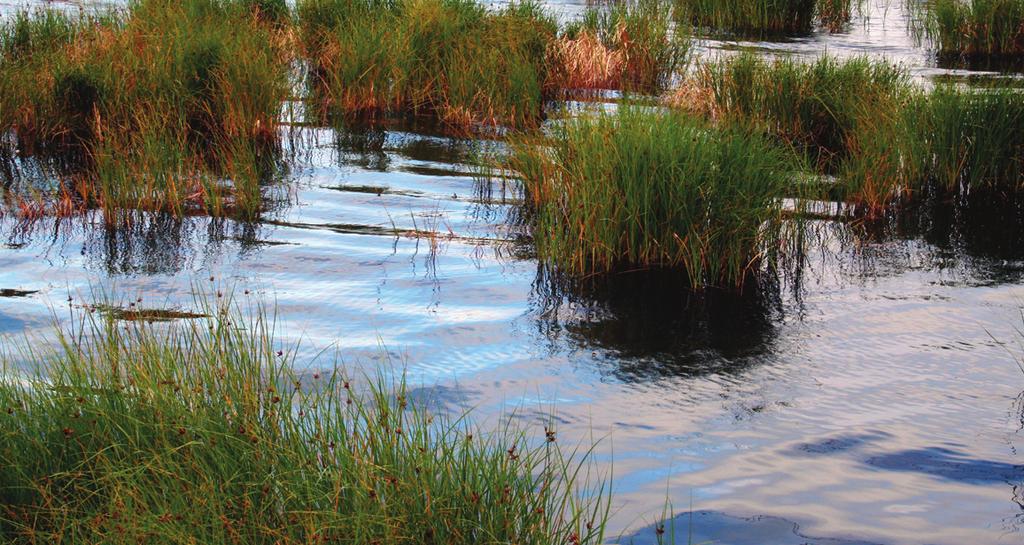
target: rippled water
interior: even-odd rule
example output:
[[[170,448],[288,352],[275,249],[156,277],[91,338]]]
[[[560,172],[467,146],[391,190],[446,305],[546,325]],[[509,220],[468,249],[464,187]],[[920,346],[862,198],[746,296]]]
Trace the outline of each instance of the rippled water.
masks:
[[[628,275],[607,286],[565,291],[537,264],[515,226],[517,194],[514,182],[485,184],[473,178],[473,160],[495,143],[455,140],[403,129],[341,135],[330,129],[302,128],[293,133],[300,145],[289,183],[267,192],[269,211],[261,221],[244,224],[227,220],[148,218],[127,228],[107,229],[98,218],[20,223],[12,216],[0,217],[0,332],[14,337],[46,331],[67,306],[66,297],[85,298],[94,290],[144,299],[146,306],[189,309],[193,287],[250,289],[275,302],[289,338],[300,340],[308,357],[333,346],[347,362],[373,367],[386,357],[407,366],[413,382],[455,404],[475,406],[484,420],[515,406],[526,419],[555,412],[562,442],[600,438],[598,461],[613,464],[617,496],[612,528],[647,543],[654,539],[650,524],[668,496],[678,512],[695,511],[676,520],[681,539],[735,543],[1018,543],[1024,540],[1024,459],[1016,452],[1022,445],[1024,377],[1009,352],[1017,351],[1024,293],[1024,238],[1019,207],[1003,212],[961,210],[956,217],[927,213],[874,230],[826,221],[810,227],[812,253],[756,293],[688,295],[669,275]],[[895,5],[874,6],[844,34],[821,34],[779,43],[703,42],[699,54],[713,55],[743,47],[810,55],[821,53],[884,55],[908,64],[922,78],[969,73],[942,68],[907,35],[905,12]],[[569,18],[583,5],[566,3],[553,6]]]

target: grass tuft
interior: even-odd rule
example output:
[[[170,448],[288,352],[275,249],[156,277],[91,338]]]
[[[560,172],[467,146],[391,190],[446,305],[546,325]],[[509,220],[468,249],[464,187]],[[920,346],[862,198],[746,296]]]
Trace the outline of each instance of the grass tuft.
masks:
[[[64,185],[82,193],[77,198],[80,208],[99,206],[108,212],[127,207],[180,212],[194,208],[221,214],[194,191],[179,191],[156,179],[209,177],[230,182],[242,171],[253,172],[278,148],[277,115],[289,91],[287,83],[290,54],[285,46],[288,32],[265,18],[281,19],[285,14],[271,2],[232,0],[138,0],[124,9],[99,15],[69,15],[47,10],[18,14],[0,30],[0,130],[14,133],[10,142],[21,156],[58,157],[74,167],[64,175],[75,182]],[[245,168],[227,168],[256,157],[261,159]],[[247,215],[256,214],[256,209],[238,208]]]
[[[686,272],[692,286],[739,285],[764,262],[770,264],[781,243],[782,198],[792,192],[799,163],[791,152],[744,128],[715,128],[679,112],[666,113],[634,106],[621,106],[616,113],[581,117],[557,126],[551,138],[514,140],[508,167],[522,177],[532,215],[534,241],[541,258],[576,277],[638,268],[674,267]]]
[[[1021,60],[1024,56],[1024,0],[930,0],[919,4],[912,3],[912,9],[917,12],[913,28],[918,39],[927,39],[941,56],[997,58],[1001,57]]]
[[[677,16],[679,20],[714,33],[729,33],[744,36],[762,37],[774,35],[810,33],[817,23],[832,31],[839,31],[848,24],[853,10],[860,5],[859,0],[675,0]]]
[[[428,411],[413,399],[403,380],[351,378],[339,370],[298,374],[293,367],[294,350],[281,348],[273,337],[272,317],[264,312],[241,313],[220,302],[179,321],[151,323],[147,320],[120,321],[110,314],[90,310],[59,333],[56,351],[36,350],[21,354],[39,373],[27,378],[8,368],[0,378],[0,534],[5,543],[235,543],[279,545],[336,542],[362,544],[601,543],[608,508],[602,484],[592,489],[585,484],[587,465],[559,448],[553,428],[536,440],[509,424],[493,432],[476,428],[466,417]]]
[[[941,198],[954,198],[959,202],[973,201],[975,206],[994,200],[1000,202],[1019,195],[1024,185],[1024,93],[1014,88],[963,88],[941,84],[931,91],[913,94],[894,118],[881,120],[859,139],[864,145],[856,154],[843,176],[853,195],[876,207],[898,197],[913,198],[917,195],[937,195]]]
[[[313,93],[321,97],[327,113],[361,117],[394,114],[428,115],[439,119],[453,129],[469,129],[476,125],[535,126],[541,119],[547,71],[547,47],[556,34],[557,24],[536,3],[514,3],[494,13],[472,0],[397,0],[393,1],[303,0],[298,4],[298,17],[305,55],[313,62]]]
[[[606,6],[590,6],[581,18],[567,25],[553,49],[556,86],[566,89],[621,89],[646,92],[656,92],[665,88],[686,63],[691,45],[689,36],[681,29],[673,27],[671,4],[656,0],[634,0],[612,3]]]
[[[753,123],[766,132],[805,152],[810,160],[822,172],[833,172],[858,144],[855,140],[874,117],[890,115],[901,106],[903,97],[913,90],[905,71],[896,65],[863,57],[841,60],[825,55],[810,64],[789,58],[767,60],[751,54],[743,55],[703,66],[695,83],[697,90],[689,93],[709,98],[712,104],[701,108],[713,111],[727,122]]]

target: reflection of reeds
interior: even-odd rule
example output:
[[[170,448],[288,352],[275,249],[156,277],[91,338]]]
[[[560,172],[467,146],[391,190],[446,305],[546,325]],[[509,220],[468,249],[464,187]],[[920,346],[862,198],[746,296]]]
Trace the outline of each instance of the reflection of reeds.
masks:
[[[89,308],[58,336],[58,350],[35,349],[23,354],[40,374],[26,380],[10,369],[0,375],[0,448],[0,536],[7,543],[53,542],[73,538],[75,542],[165,542],[287,544],[336,542],[365,543],[601,543],[608,505],[604,487],[587,485],[588,464],[561,449],[552,428],[535,439],[507,424],[495,431],[477,429],[463,417],[431,412],[413,399],[400,379],[352,380],[340,370],[296,374],[293,350],[281,347],[274,339],[270,314],[234,312],[229,303],[217,302],[185,320],[151,324],[148,320],[122,321]]]
[[[569,120],[550,138],[539,140],[525,139],[514,142],[509,167],[522,176],[532,214],[534,240],[540,256],[570,273],[583,275],[633,268],[666,266],[684,269],[695,287],[710,285],[739,285],[759,263],[770,262],[780,243],[781,197],[795,191],[793,179],[800,166],[795,157],[761,137],[741,128],[713,128],[684,114],[660,112],[622,105],[616,113]]]
[[[973,200],[978,204],[990,199],[1002,200],[1021,191],[1024,181],[1024,94],[1013,88],[966,89],[942,85],[929,92],[914,93],[893,118],[879,118],[860,139],[862,143],[844,176],[852,192],[863,196],[870,202],[883,204],[895,196],[911,197],[924,191]]]
[[[1024,56],[1024,0],[930,0],[926,3],[909,3],[917,13],[914,30],[919,38],[925,38],[931,42],[939,54],[973,57],[1013,57],[1019,60]]]

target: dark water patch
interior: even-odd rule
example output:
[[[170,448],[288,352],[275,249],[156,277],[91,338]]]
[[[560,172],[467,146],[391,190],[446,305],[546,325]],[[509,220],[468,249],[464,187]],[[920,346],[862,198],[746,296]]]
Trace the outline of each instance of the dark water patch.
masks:
[[[958,70],[976,72],[986,72],[997,75],[1017,75],[1024,74],[1024,58],[1019,54],[993,55],[971,55],[955,54],[936,54],[935,61],[937,67],[949,70]]]
[[[405,165],[398,170],[423,176],[473,176],[473,173],[434,167],[415,165]]]
[[[299,229],[320,230],[328,231],[340,234],[348,234],[395,237],[444,241],[457,241],[472,244],[488,244],[511,243],[516,241],[483,237],[460,236],[448,231],[434,230],[402,229],[395,227],[387,227],[358,224],[317,224],[280,221],[265,222],[270,225],[275,225]]]
[[[855,247],[864,243],[881,243],[887,240],[922,241],[929,244],[939,267],[943,261],[958,261],[972,268],[976,280],[984,283],[999,282],[1011,282],[1024,277],[1024,197],[1013,194],[994,194],[988,191],[978,191],[967,199],[958,200],[931,197],[923,200],[920,205],[900,208],[880,219],[860,222],[852,226],[849,232]]]
[[[779,286],[774,281],[753,279],[740,291],[712,289],[693,291],[683,272],[675,270],[650,269],[580,280],[567,278],[541,267],[534,288],[534,303],[538,310],[538,325],[549,338],[567,340],[579,349],[605,355],[597,359],[614,375],[623,381],[654,380],[667,376],[689,377],[713,373],[738,373],[771,350],[773,335],[781,313]]]
[[[799,444],[794,449],[794,453],[798,455],[828,455],[856,450],[864,446],[892,436],[884,432],[873,432],[875,433],[852,434],[826,438],[819,441]]]
[[[39,292],[39,290],[27,290],[8,288],[0,288],[0,297],[9,298],[20,298],[27,297],[34,294]]]
[[[944,73],[937,74],[929,78],[930,81],[940,84],[957,84],[978,87],[991,87],[995,85],[1002,87],[1020,88],[1024,89],[1024,78],[1017,74],[995,74],[987,72],[983,73],[959,72]]]
[[[239,236],[234,236],[229,239],[240,244],[244,248],[249,247],[254,248],[263,247],[286,246],[293,246],[298,245],[298,243],[292,242],[273,240],[250,239]]]
[[[113,319],[122,321],[145,322],[151,323],[158,322],[169,322],[179,320],[184,320],[205,318],[210,317],[205,314],[173,309],[149,308],[137,307],[133,305],[125,307],[102,305],[96,305],[94,308],[105,315]]]
[[[919,472],[942,479],[972,484],[985,484],[1024,481],[1024,465],[1012,464],[998,461],[975,458],[963,452],[943,447],[928,447],[878,455],[866,459],[865,463],[870,466],[889,471]]]
[[[720,545],[880,545],[876,542],[849,538],[816,537],[804,534],[798,524],[783,518],[768,516],[740,517],[714,511],[697,511],[679,515],[661,524],[645,528],[632,535],[620,539],[616,542],[625,545],[650,545],[667,543],[694,544],[714,543]]]
[[[439,385],[411,387],[406,392],[409,401],[415,405],[430,410],[451,410],[455,408],[467,409],[470,405],[474,392],[455,386],[437,384]]]
[[[386,194],[396,194],[408,196],[422,196],[418,192],[408,191],[392,190],[387,186],[353,185],[341,185],[337,186],[329,186],[324,188],[344,192],[350,192],[381,195]]]

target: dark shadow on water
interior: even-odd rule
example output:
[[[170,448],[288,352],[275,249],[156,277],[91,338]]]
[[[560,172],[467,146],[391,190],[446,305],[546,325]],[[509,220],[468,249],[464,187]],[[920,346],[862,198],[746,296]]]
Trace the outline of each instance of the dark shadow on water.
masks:
[[[793,450],[793,454],[804,456],[827,456],[855,450],[876,441],[890,437],[888,433],[877,431],[870,431],[864,433],[860,433],[824,438],[814,442],[804,443],[796,446]]]
[[[21,298],[28,297],[38,292],[40,290],[26,290],[11,288],[0,288],[0,297],[7,298]]]
[[[935,64],[939,69],[994,72],[1004,74],[1019,74],[1024,73],[1024,59],[1019,55],[972,55],[950,54],[935,54]]]
[[[1024,481],[1024,465],[1011,464],[1003,462],[972,458],[958,451],[942,447],[929,447],[883,454],[870,457],[865,460],[866,465],[889,471],[906,471],[923,473],[937,478],[971,484],[986,484],[1006,482],[1017,483]]]
[[[778,283],[770,278],[751,279],[742,290],[708,289],[700,293],[691,290],[684,274],[673,270],[647,270],[617,274],[605,278],[580,281],[565,278],[541,266],[534,286],[533,301],[539,329],[551,342],[568,341],[574,349],[594,352],[602,369],[627,382],[653,380],[667,376],[698,376],[713,373],[737,373],[752,365],[771,350],[777,322],[782,315]]]
[[[919,204],[892,211],[884,217],[868,221],[856,222],[844,227],[847,232],[840,240],[844,247],[857,249],[860,270],[870,276],[873,269],[898,272],[909,267],[936,270],[961,270],[970,284],[1002,284],[1024,280],[1024,196],[1019,195],[977,192],[970,198],[956,201],[931,197],[925,199]],[[898,242],[924,242],[915,249],[901,249],[891,244]]]

